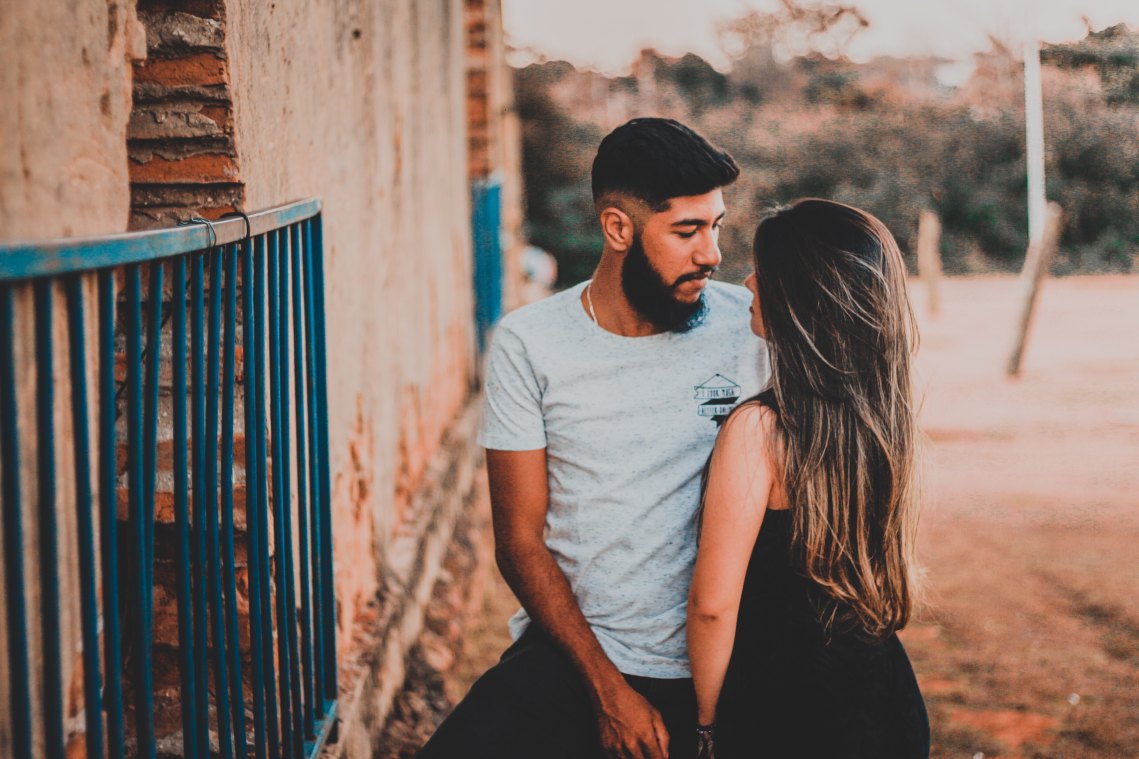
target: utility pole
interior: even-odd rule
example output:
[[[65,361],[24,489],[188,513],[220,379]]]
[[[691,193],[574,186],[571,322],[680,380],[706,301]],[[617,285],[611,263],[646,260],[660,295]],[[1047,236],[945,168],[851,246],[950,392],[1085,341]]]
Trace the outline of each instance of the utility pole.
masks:
[[[1059,243],[1062,227],[1062,211],[1058,204],[1047,204],[1045,189],[1045,169],[1041,72],[1038,39],[1033,39],[1026,43],[1024,50],[1024,65],[1029,244],[1021,277],[1023,291],[1017,327],[1006,370],[1008,376],[1014,377],[1019,374],[1040,288]]]
[[[919,219],[917,254],[919,278],[924,282],[927,291],[929,312],[936,316],[940,310],[940,282],[942,275],[942,265],[940,255],[940,243],[941,225],[938,215],[930,210],[922,210]]]
[[[1025,44],[1024,53],[1025,120],[1026,139],[1029,237],[1030,244],[1038,244],[1044,234],[1046,206],[1043,116],[1041,70],[1038,40],[1034,39]]]

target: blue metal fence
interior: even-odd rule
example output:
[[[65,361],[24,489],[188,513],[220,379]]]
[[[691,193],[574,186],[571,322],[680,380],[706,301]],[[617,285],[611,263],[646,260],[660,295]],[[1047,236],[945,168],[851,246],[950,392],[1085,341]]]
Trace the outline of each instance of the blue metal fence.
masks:
[[[488,331],[501,317],[503,310],[503,282],[504,276],[502,234],[502,183],[500,178],[493,177],[472,182],[472,229],[474,256],[475,317],[479,347],[484,350]]]
[[[3,562],[10,732],[12,756],[62,758],[65,752],[64,653],[60,622],[65,603],[79,608],[86,757],[157,756],[156,730],[154,605],[160,389],[168,389],[172,455],[173,539],[161,542],[175,568],[182,752],[186,757],[313,757],[335,726],[337,681],[327,434],[322,232],[319,200],[308,200],[221,222],[107,237],[0,247],[0,468],[3,502]],[[69,408],[72,440],[58,440],[52,319],[58,301],[67,313]],[[60,530],[55,451],[69,444],[73,461],[75,530]],[[235,520],[235,436],[244,431],[244,557]],[[78,599],[61,596],[61,551],[78,558]],[[35,424],[20,423],[21,384],[34,364]],[[19,355],[25,319],[34,320],[34,355]],[[29,656],[29,629],[40,629],[38,672]],[[129,518],[121,524],[116,511],[120,483],[125,483]],[[243,591],[248,609],[248,640],[243,642],[238,608]],[[85,322],[91,293],[98,318],[91,342]],[[88,388],[88,354],[96,357],[98,382]],[[35,307],[17,312],[14,304],[30,289]],[[38,566],[38,582],[30,593],[28,566]],[[126,445],[125,467],[116,460],[119,445]],[[20,457],[35,448],[35,467]],[[239,402],[244,407],[244,424],[235,419]],[[35,484],[20,480],[34,470]]]

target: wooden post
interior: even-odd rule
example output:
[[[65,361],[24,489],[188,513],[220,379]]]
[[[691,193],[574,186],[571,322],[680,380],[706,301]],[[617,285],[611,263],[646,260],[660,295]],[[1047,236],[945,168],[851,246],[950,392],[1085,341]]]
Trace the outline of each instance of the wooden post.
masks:
[[[1007,371],[1008,376],[1013,377],[1019,375],[1028,334],[1033,319],[1036,301],[1041,284],[1048,271],[1053,254],[1058,246],[1062,225],[1062,209],[1057,203],[1053,202],[1047,204],[1043,233],[1037,240],[1030,242],[1021,276],[1023,291],[1020,315],[1013,348],[1008,362]]]
[[[927,289],[929,312],[934,315],[938,314],[940,309],[940,283],[942,272],[942,266],[939,247],[940,243],[941,226],[938,215],[931,210],[923,210],[920,215],[918,232],[917,253],[919,276]]]
[[[1029,235],[1030,243],[1040,242],[1046,225],[1045,158],[1041,70],[1039,42],[1034,39],[1024,45],[1025,121]]]

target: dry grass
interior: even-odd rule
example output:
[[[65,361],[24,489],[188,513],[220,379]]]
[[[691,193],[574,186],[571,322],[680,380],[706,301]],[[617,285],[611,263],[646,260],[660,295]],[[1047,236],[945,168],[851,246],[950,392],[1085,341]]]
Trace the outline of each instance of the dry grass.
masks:
[[[902,634],[927,698],[934,732],[934,756],[1021,759],[1139,758],[1139,453],[1139,276],[1067,278],[1046,282],[1021,378],[1012,382],[1003,376],[1020,287],[1010,276],[955,279],[943,283],[942,313],[935,318],[924,313],[924,292],[915,283],[913,297],[923,316],[919,377],[925,396],[921,421],[930,441],[924,458],[926,496],[920,549],[928,576],[927,602],[917,622]],[[464,683],[493,663],[506,643],[505,620],[515,607],[509,591],[498,577],[489,592],[485,620],[469,640]]]

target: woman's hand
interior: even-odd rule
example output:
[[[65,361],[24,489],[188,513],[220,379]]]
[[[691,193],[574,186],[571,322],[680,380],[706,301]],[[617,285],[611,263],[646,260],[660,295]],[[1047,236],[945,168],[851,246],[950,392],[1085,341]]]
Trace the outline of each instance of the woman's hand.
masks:
[[[715,731],[715,724],[711,725],[701,725],[697,727],[697,751],[696,755],[697,759],[715,759],[714,743]]]

